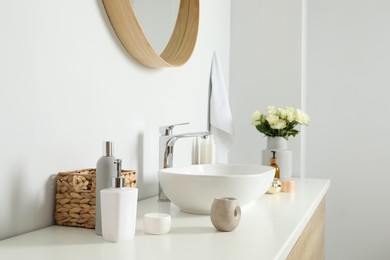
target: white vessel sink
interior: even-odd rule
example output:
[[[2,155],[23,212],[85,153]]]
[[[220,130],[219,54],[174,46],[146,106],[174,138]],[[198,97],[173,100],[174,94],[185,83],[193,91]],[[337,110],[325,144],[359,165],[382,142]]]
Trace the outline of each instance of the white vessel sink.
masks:
[[[192,165],[184,167],[176,167],[163,169],[159,171],[159,178],[162,189],[170,200],[186,212],[198,214],[209,214],[213,200],[217,197],[232,197],[237,198],[241,207],[246,205],[261,197],[269,189],[274,177],[275,171],[274,167],[259,165],[229,164],[210,164],[208,165]]]

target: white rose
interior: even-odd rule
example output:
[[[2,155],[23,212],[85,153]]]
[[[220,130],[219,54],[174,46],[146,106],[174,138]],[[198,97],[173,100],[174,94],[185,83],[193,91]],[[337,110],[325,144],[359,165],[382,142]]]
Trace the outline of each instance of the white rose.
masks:
[[[305,124],[308,125],[310,121],[310,116],[309,118],[308,114],[304,113],[305,121],[304,125]]]
[[[295,119],[295,109],[292,107],[285,107],[287,117],[286,118],[288,122],[293,122]]]
[[[291,108],[287,107],[285,108],[280,108],[278,109],[280,118],[288,121],[293,121],[294,113],[294,108],[291,112]]]
[[[278,113],[277,107],[276,109],[274,106],[268,106],[267,109],[267,114],[270,115],[277,115]]]
[[[295,112],[293,111],[288,111],[287,116],[287,121],[289,122],[293,122],[295,119]]]
[[[266,117],[266,122],[267,120],[269,124],[272,125],[276,124],[280,119],[279,116],[272,114],[268,114]]]
[[[309,116],[305,113],[298,109],[297,109],[295,113],[295,121],[296,121],[300,124],[308,124],[310,120]]]
[[[255,111],[252,115],[251,120],[252,125],[256,126],[259,125],[262,117],[262,115],[259,111]]]
[[[271,126],[272,129],[282,129],[286,127],[286,125],[287,125],[285,120],[280,119],[273,124]]]
[[[278,114],[281,119],[286,119],[287,115],[286,113],[287,111],[283,108],[278,108]]]

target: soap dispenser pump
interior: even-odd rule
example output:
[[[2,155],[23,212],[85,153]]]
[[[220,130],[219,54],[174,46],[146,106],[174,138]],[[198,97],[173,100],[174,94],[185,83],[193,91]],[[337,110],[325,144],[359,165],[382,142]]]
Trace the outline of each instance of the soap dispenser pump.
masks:
[[[274,167],[275,169],[275,178],[280,179],[280,169],[278,165],[278,161],[276,157],[276,151],[271,151],[272,155],[272,158],[270,160],[270,166]]]
[[[125,187],[125,178],[121,174],[121,165],[122,161],[119,159],[115,161],[116,171],[116,175],[112,181],[112,188],[104,189],[100,191],[101,195],[102,223],[102,235],[105,240],[113,242],[122,242],[134,238],[135,232],[137,207],[138,189],[136,188]]]

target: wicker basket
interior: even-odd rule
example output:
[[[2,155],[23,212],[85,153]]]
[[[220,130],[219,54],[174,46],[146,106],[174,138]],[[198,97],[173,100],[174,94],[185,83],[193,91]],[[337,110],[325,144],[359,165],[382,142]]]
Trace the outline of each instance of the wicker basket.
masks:
[[[96,169],[83,169],[85,170],[80,170],[68,172],[61,172],[57,174],[57,182],[56,203],[55,220],[58,225],[89,228],[94,230],[95,226],[96,184]],[[127,187],[136,187],[136,172],[132,170],[122,170],[122,176],[125,176]]]

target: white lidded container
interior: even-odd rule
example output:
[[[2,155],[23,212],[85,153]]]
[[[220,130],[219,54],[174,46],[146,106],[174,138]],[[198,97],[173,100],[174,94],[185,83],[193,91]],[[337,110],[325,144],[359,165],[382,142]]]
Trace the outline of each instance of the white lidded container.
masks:
[[[171,216],[170,214],[162,213],[149,213],[144,215],[143,221],[144,227],[144,232],[148,234],[159,235],[168,233],[171,229]]]
[[[135,234],[136,219],[138,192],[138,188],[133,188],[125,187],[125,178],[121,176],[121,159],[116,160],[117,171],[116,176],[113,180],[113,187],[111,188],[100,190],[101,200],[102,230],[103,238],[108,241],[115,242],[124,242],[133,239]]]

